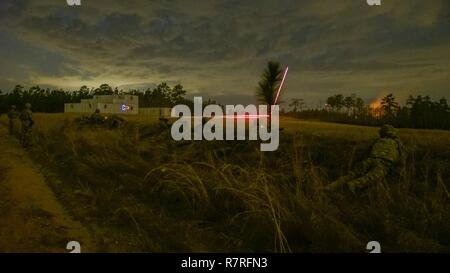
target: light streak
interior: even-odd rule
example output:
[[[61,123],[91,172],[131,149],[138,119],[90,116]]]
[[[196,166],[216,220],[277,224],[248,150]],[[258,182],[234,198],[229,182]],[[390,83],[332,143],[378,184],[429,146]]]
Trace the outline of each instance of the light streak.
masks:
[[[234,119],[253,119],[266,118],[270,118],[270,115],[266,114],[247,114],[245,115],[221,115],[209,117],[199,116],[183,116],[181,117],[188,118],[195,118],[199,119],[200,118],[215,118]]]
[[[281,92],[283,86],[289,69],[289,67],[286,67],[281,83],[278,89],[274,103],[274,105],[276,105],[278,101],[279,96]]]
[[[270,116],[271,115],[263,114],[257,114],[255,115],[230,115],[218,116],[219,118],[232,119],[254,119],[265,118],[269,118]]]

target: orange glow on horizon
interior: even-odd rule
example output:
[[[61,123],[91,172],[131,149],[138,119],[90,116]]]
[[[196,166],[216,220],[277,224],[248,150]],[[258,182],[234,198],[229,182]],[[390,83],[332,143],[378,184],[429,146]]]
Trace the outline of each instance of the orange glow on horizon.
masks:
[[[374,117],[378,117],[378,118],[382,116],[383,114],[381,102],[382,102],[382,98],[381,96],[379,97],[370,103],[368,111],[370,115]]]
[[[381,108],[381,104],[382,100],[381,97],[376,99],[370,103],[370,108],[374,109],[378,109]]]

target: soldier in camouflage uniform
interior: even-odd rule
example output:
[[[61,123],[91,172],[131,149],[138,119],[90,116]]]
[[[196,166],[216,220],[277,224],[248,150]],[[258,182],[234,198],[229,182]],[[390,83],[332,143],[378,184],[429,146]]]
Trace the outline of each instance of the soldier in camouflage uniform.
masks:
[[[12,105],[10,110],[7,115],[8,115],[9,121],[9,131],[10,135],[14,135],[15,133],[15,127],[16,121],[19,116],[19,112],[16,110],[16,106],[14,105]]]
[[[22,145],[27,147],[31,145],[31,131],[32,127],[34,124],[34,122],[32,118],[31,104],[30,103],[26,103],[25,105],[25,109],[21,112],[19,117],[21,121],[22,125],[21,139]]]
[[[394,128],[389,125],[384,125],[379,132],[380,138],[376,141],[372,147],[369,157],[365,160],[353,171],[348,175],[341,178],[327,186],[325,190],[334,191],[346,188],[355,194],[375,184],[379,181],[382,181],[391,170],[397,165],[405,160],[406,150],[404,146],[395,133]]]
[[[170,128],[169,119],[162,117],[160,117],[159,120],[159,127],[162,129],[166,129]]]
[[[94,113],[91,115],[90,120],[91,123],[94,124],[99,125],[97,124],[102,124],[104,123],[104,119],[102,115],[100,114],[100,110],[98,109],[96,109]]]
[[[118,128],[123,124],[125,120],[119,116],[117,115],[111,115],[106,121],[108,128],[113,129]]]

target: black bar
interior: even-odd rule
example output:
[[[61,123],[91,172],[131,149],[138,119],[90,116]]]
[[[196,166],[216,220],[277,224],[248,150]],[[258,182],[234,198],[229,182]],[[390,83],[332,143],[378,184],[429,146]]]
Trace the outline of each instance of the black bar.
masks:
[[[450,254],[231,254],[200,254],[196,253],[170,254],[66,254],[0,254],[0,262],[3,268],[9,268],[5,265],[11,265],[15,272],[27,267],[35,271],[39,269],[54,270],[58,272],[64,272],[67,268],[79,272],[91,272],[96,269],[103,273],[110,269],[116,272],[315,272],[321,270],[334,271],[354,271],[359,272],[370,271],[385,272],[389,269],[399,268],[403,272],[425,266],[430,269],[434,266],[445,266],[450,257]],[[211,268],[211,261],[215,262]],[[309,270],[312,267],[314,271]]]

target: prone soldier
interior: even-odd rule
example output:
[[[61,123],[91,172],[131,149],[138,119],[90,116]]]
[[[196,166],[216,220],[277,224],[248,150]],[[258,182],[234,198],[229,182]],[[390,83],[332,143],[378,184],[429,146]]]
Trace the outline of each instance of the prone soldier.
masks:
[[[328,191],[333,191],[345,189],[345,188],[355,194],[371,186],[385,178],[389,173],[394,168],[405,160],[406,150],[404,146],[396,134],[393,127],[390,125],[383,125],[379,131],[380,138],[373,144],[368,158],[361,162],[359,166],[347,176],[342,177],[328,185],[325,189]]]
[[[102,115],[100,114],[100,110],[98,109],[96,109],[94,113],[90,116],[90,121],[92,124],[96,124],[97,125],[102,124],[104,123],[104,119]]]

